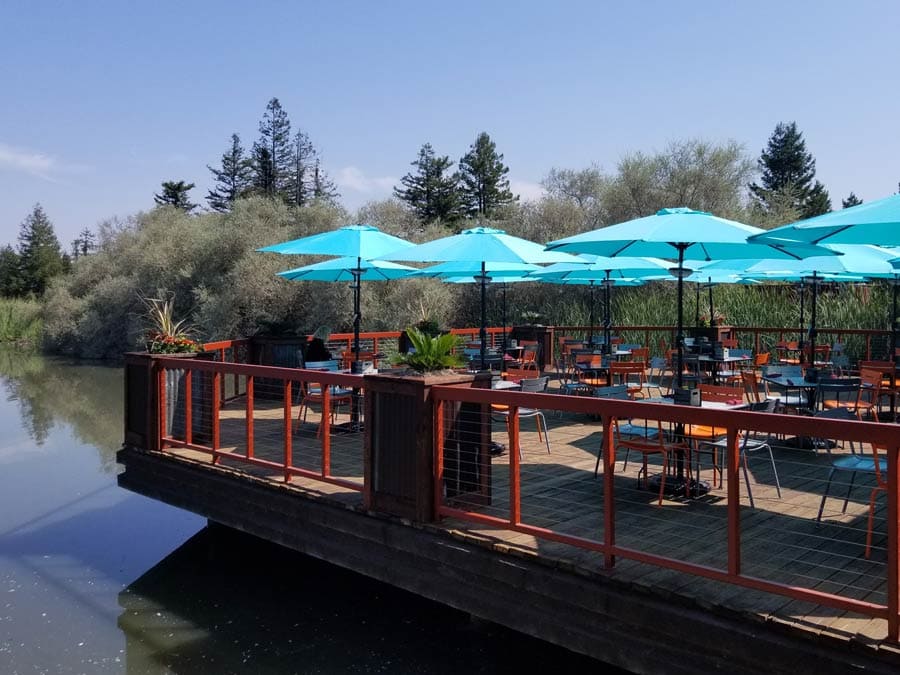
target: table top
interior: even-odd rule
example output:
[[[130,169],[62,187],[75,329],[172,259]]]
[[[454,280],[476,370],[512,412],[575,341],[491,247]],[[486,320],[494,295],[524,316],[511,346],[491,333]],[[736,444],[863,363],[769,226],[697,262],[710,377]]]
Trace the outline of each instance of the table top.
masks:
[[[747,408],[749,404],[743,401],[735,404],[717,401],[701,401],[701,408],[712,410],[737,410]],[[673,399],[664,397],[650,397],[652,398],[635,399],[637,402],[674,404]]]
[[[517,389],[521,387],[520,383],[507,380],[498,380],[496,381],[492,381],[492,389],[498,390],[511,389]]]
[[[729,363],[743,362],[752,360],[752,357],[748,356],[739,356],[717,357],[713,355],[701,355],[697,356],[687,357],[692,358],[702,362]]]
[[[790,377],[786,377],[783,375],[776,376],[766,375],[760,378],[767,383],[786,388],[816,388],[819,382],[815,381],[815,382],[806,380],[804,376]]]

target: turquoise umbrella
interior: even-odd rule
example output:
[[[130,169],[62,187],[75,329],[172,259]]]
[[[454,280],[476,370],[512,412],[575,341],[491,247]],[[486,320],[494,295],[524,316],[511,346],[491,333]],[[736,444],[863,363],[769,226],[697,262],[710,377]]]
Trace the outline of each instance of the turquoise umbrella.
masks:
[[[678,278],[677,323],[677,387],[682,386],[683,352],[683,277],[689,274],[684,264],[686,258],[702,260],[775,257],[795,259],[817,254],[828,255],[828,251],[814,247],[779,243],[749,245],[747,237],[763,232],[761,229],[687,208],[672,208],[659,210],[655,215],[644,217],[551,242],[547,246],[548,250],[559,250],[608,256],[650,256],[664,258],[677,258],[677,265],[669,271]]]
[[[403,278],[419,271],[415,268],[385,261],[371,261],[348,257],[341,257],[277,273],[277,275],[286,279],[298,281],[321,281],[326,282],[365,281],[382,281]]]
[[[354,291],[354,363],[358,365],[360,350],[359,338],[361,317],[360,310],[360,281],[365,269],[362,262],[405,247],[413,247],[411,243],[399,238],[382,232],[376,227],[365,224],[356,224],[257,249],[257,251],[296,255],[330,255],[350,259],[347,270],[354,282],[351,287]]]
[[[548,264],[558,262],[576,262],[578,258],[564,253],[545,251],[543,246],[527,240],[507,235],[504,231],[486,227],[475,227],[453,235],[387,254],[374,257],[379,259],[400,261],[477,263],[479,276],[481,280],[481,358],[483,367],[486,353],[486,286],[488,277],[487,268],[494,263],[517,263]]]
[[[900,193],[885,198],[817,216],[767,231],[751,238],[752,243],[790,242],[840,244],[870,244],[882,246],[900,246]]]

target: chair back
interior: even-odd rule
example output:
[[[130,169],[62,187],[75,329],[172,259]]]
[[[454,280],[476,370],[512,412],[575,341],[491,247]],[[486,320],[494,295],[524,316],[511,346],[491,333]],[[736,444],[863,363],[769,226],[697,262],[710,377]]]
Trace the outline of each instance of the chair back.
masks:
[[[736,349],[738,346],[738,340],[735,338],[724,338],[719,340],[724,348],[732,349]]]
[[[521,382],[522,380],[535,378],[536,372],[534,369],[528,368],[519,368],[509,367],[506,371],[506,380],[512,382]]]
[[[593,392],[594,396],[600,398],[629,400],[628,388],[625,384],[600,387],[595,387]]]
[[[753,359],[753,367],[759,368],[765,365],[769,365],[770,357],[771,356],[769,352],[763,352],[755,355]]]
[[[820,378],[817,384],[816,401],[823,403],[827,400],[842,402],[851,402],[857,399],[858,395],[858,391],[861,385],[861,378]]]
[[[744,398],[744,390],[740,387],[733,387],[710,385],[701,383],[699,386],[701,398],[701,401],[705,401],[727,403],[743,402]]]
[[[649,355],[650,349],[641,347],[640,348],[631,349],[631,353],[630,360],[633,362],[641,362],[645,364],[649,361],[650,356]]]
[[[730,349],[729,355],[733,357],[750,358],[753,350],[747,349],[734,348],[736,349]]]
[[[755,371],[747,370],[741,372],[741,377],[745,395],[752,405],[766,402],[760,391],[759,385],[760,381],[759,376]],[[773,399],[773,406],[775,402]]]
[[[624,384],[630,383],[643,385],[645,381],[645,363],[642,361],[633,361],[629,362],[610,362],[609,369],[614,382],[617,377],[621,378],[621,383]]]
[[[339,371],[339,360],[327,360],[325,361],[307,361],[304,366],[304,368],[309,370],[330,371]]]

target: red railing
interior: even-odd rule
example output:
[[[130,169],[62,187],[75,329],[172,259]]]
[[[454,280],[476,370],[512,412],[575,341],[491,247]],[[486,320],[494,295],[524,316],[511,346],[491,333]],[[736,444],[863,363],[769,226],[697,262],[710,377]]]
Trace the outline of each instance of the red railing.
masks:
[[[367,347],[364,351],[383,352],[385,348],[385,343],[391,343],[391,347],[395,346],[401,335],[401,331],[379,331],[375,332],[360,332],[360,342]],[[329,336],[328,343],[331,348],[341,351],[351,351],[353,343],[353,333],[334,333]],[[504,329],[499,327],[487,327],[489,346],[495,347],[501,345]],[[480,331],[479,327],[471,328],[454,328],[449,331],[453,334],[458,335],[466,339],[478,339]]]
[[[508,489],[502,500],[508,504],[508,516],[491,515],[479,506],[484,499],[471,502],[445,497],[445,448],[442,440],[435,443],[435,508],[438,515],[511,531],[603,554],[605,567],[612,568],[619,557],[708,579],[887,620],[889,638],[900,639],[900,601],[898,544],[900,540],[898,502],[900,483],[900,428],[891,424],[833,420],[737,411],[708,410],[691,407],[544,394],[536,394],[450,387],[434,387],[435,402],[508,406]],[[710,425],[727,431],[728,447],[724,477],[726,483],[727,551],[725,564],[719,567],[690,561],[617,544],[617,493],[616,450],[612,434],[602,434],[602,490],[602,535],[595,538],[572,534],[559,527],[540,526],[527,522],[523,515],[522,465],[516,448],[520,448],[518,411],[524,408],[599,416],[603,429],[612,429],[613,418],[659,420],[669,424],[693,424]],[[885,566],[886,603],[879,603],[821,590],[798,583],[785,583],[742,572],[742,545],[755,543],[745,541],[742,529],[740,494],[741,488],[739,430],[750,429],[766,433],[783,433],[787,426],[793,434],[883,445],[886,449],[888,493],[887,514],[887,562]],[[445,439],[443,416],[436,420],[436,439]],[[702,538],[696,545],[705,545]]]
[[[361,480],[351,480],[334,475],[332,471],[332,429],[329,423],[321,423],[316,435],[319,442],[318,471],[300,466],[294,461],[294,428],[293,411],[300,389],[312,382],[322,387],[321,418],[328,421],[332,411],[332,387],[360,390],[363,377],[356,375],[296,369],[162,357],[157,359],[158,438],[157,449],[185,448],[209,454],[214,465],[226,458],[231,462],[277,470],[288,483],[294,475],[309,478],[358,491],[365,489]],[[243,447],[236,446],[234,450],[222,450],[222,381],[227,374],[244,380],[244,415],[238,421],[244,426]],[[267,457],[260,457],[256,440],[256,410],[259,397],[256,380],[265,381],[266,401],[280,401],[280,433],[268,433]],[[275,444],[279,446],[278,459],[272,459]],[[168,410],[169,405],[178,406],[178,410]],[[198,438],[198,429],[202,429],[202,438]],[[359,459],[360,473],[362,464],[360,455]]]

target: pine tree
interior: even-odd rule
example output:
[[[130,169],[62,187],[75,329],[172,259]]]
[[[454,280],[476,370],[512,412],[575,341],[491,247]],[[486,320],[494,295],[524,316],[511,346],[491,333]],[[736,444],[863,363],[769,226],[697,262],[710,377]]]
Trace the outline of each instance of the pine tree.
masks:
[[[294,138],[292,158],[293,162],[291,177],[291,203],[297,206],[303,206],[312,198],[314,190],[314,171],[317,161],[315,148],[306,133],[298,131]]]
[[[7,245],[0,250],[0,296],[7,297],[19,296],[22,292],[21,263],[19,256],[12,247],[11,245]]]
[[[169,205],[183,210],[188,213],[197,207],[197,204],[190,202],[188,192],[195,187],[195,183],[189,183],[182,180],[178,181],[164,181],[161,185],[162,189],[161,194],[154,194],[154,200],[157,205]]]
[[[253,147],[255,177],[254,184],[257,189],[264,187],[264,195],[271,197],[281,197],[287,201],[291,201],[291,176],[293,169],[293,154],[291,145],[290,122],[278,99],[273,97],[267,105],[266,110],[259,125],[260,138]]]
[[[326,172],[320,167],[320,161],[317,156],[313,171],[313,198],[318,199],[325,200],[329,202],[334,202],[340,195],[335,185],[328,176]]]
[[[805,142],[795,122],[783,123],[777,125],[758,161],[758,167],[761,173],[761,185],[753,183],[748,186],[753,196],[767,209],[772,194],[782,192],[789,186],[797,196],[798,201],[796,206],[803,219],[831,211],[830,199],[823,185],[817,181],[813,182],[815,175],[815,161],[811,153],[807,152]]]
[[[19,266],[21,277],[21,291],[25,293],[43,294],[50,279],[63,272],[63,259],[59,243],[51,223],[40,205],[36,204],[32,212],[22,223],[19,236]]]
[[[88,228],[84,228],[72,242],[72,258],[76,260],[80,257],[88,255],[96,249],[95,236],[93,232]]]
[[[417,169],[416,173],[408,173],[400,180],[404,188],[394,187],[394,194],[411,207],[420,221],[428,223],[438,219],[449,221],[460,216],[459,175],[449,173],[453,163],[448,156],[437,157],[430,143],[425,143],[420,150],[418,158],[410,163]]]
[[[210,208],[216,211],[225,212],[231,210],[235,200],[247,192],[251,184],[252,172],[251,160],[246,157],[238,135],[232,133],[231,140],[231,148],[221,156],[221,169],[216,169],[207,165],[215,180],[215,187],[209,191],[206,198]]]
[[[470,148],[468,153],[460,159],[461,199],[465,213],[472,216],[480,215],[489,217],[499,207],[509,204],[518,199],[509,189],[509,181],[506,176],[510,170],[503,163],[503,155],[497,153],[495,144],[486,132],[482,132]]]
[[[863,200],[859,199],[852,190],[849,195],[846,199],[842,199],[842,208],[847,208],[859,205],[863,203]]]

